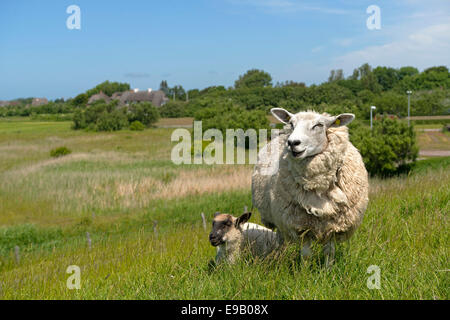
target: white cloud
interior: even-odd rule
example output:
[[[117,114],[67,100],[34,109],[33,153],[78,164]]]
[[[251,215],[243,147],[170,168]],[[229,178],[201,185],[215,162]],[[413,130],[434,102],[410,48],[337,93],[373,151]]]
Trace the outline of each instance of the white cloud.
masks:
[[[322,46],[318,46],[311,49],[312,54],[313,53],[316,53],[322,51],[324,47]]]
[[[264,10],[271,13],[295,13],[305,11],[314,11],[326,14],[336,14],[340,15],[350,13],[346,10],[334,8],[322,7],[305,3],[304,1],[300,3],[295,1],[289,0],[227,0],[231,3],[235,5],[244,5],[256,7]]]
[[[445,24],[440,24],[427,27],[409,35],[405,35],[403,39],[392,41],[382,45],[371,46],[350,52],[342,56],[335,58],[332,64],[334,68],[339,67],[344,69],[348,73],[356,67],[366,62],[374,66],[380,65],[396,67],[408,65],[412,65],[422,69],[428,67],[438,65],[448,65],[450,61],[450,23]]]
[[[333,43],[343,47],[347,47],[351,45],[353,43],[353,39],[349,38],[343,38],[339,39],[335,39],[334,38]]]

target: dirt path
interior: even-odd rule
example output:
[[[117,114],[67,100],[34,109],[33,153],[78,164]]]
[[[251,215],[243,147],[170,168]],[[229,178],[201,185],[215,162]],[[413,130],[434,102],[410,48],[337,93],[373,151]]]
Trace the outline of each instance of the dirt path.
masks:
[[[440,128],[428,128],[426,129],[420,129],[417,131],[430,132],[442,132],[442,129]]]
[[[419,156],[428,157],[443,157],[450,156],[450,150],[420,150],[419,152]]]

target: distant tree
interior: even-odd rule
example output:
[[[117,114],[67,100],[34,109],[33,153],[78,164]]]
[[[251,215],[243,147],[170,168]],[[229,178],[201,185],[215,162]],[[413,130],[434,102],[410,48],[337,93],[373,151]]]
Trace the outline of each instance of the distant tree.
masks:
[[[374,96],[371,100],[371,103],[377,107],[377,114],[384,114],[382,113],[392,114],[396,115],[400,117],[403,117],[407,115],[407,98],[406,94],[399,94],[392,91],[384,92],[382,94]]]
[[[424,73],[429,73],[433,72],[442,73],[449,73],[449,71],[447,67],[445,66],[437,66],[435,67],[431,67],[424,70]]]
[[[102,92],[108,96],[112,96],[113,93],[118,92],[123,92],[129,90],[130,90],[130,86],[128,83],[124,83],[114,82],[104,81],[106,82],[101,83],[95,87],[86,91],[88,98],[95,94]]]
[[[70,101],[75,106],[85,106],[87,103],[89,98],[87,94],[85,93],[83,93],[78,95]]]
[[[328,82],[333,82],[334,80],[335,74],[335,70],[331,70],[330,72],[330,76],[328,78]]]
[[[162,80],[160,84],[160,86],[159,90],[163,91],[166,95],[167,96],[169,96],[169,88],[168,84],[166,80]]]
[[[358,68],[359,74],[359,78],[361,79],[365,77],[366,77],[372,73],[372,67],[367,63],[366,63],[362,65]]]
[[[304,82],[297,82],[290,80],[289,81],[281,82],[276,82],[278,83],[274,86],[277,88],[288,87],[300,87],[305,88],[306,86]]]
[[[342,69],[338,69],[336,70],[331,70],[329,78],[328,77],[328,82],[332,82],[340,80],[343,80],[344,78],[343,70]]]
[[[377,93],[381,92],[382,88],[382,86],[378,83],[377,79],[372,70],[372,67],[367,63],[366,63],[362,65],[357,69],[357,74],[359,75],[359,79],[361,82],[362,88]],[[354,75],[356,75],[356,73],[354,70]]]
[[[188,98],[190,99],[194,99],[200,96],[200,93],[199,89],[191,89],[193,90],[188,90]]]
[[[264,87],[268,87],[272,86],[272,78],[270,74],[262,70],[252,69],[240,76],[238,80],[235,81],[235,89],[242,88],[249,88]]]
[[[373,68],[373,73],[376,77],[377,81],[381,86],[383,91],[391,90],[400,79],[398,70],[388,67],[382,67],[380,66],[374,69]]]
[[[219,95],[226,92],[226,88],[223,86],[212,86],[205,88],[200,91],[200,95]]]
[[[359,78],[359,71],[358,69],[354,69],[353,73],[352,74],[349,78],[351,80],[358,80]]]
[[[419,74],[419,72],[417,68],[410,66],[404,66],[406,67],[402,67],[398,70],[399,80],[402,80],[404,77],[409,76],[414,76],[418,74]]]
[[[169,89],[168,92],[166,95],[171,99],[173,99],[175,96],[175,100],[186,100],[186,92],[184,88],[180,85],[177,85]]]

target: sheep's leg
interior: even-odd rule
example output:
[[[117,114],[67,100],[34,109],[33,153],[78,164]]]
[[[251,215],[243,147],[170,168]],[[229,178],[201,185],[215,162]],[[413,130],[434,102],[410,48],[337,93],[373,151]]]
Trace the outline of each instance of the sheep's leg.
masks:
[[[215,260],[216,264],[218,264],[222,263],[225,258],[225,254],[226,249],[221,246],[220,246],[218,247],[217,248],[217,252]]]
[[[335,244],[333,240],[331,240],[325,244],[323,248],[323,252],[325,256],[325,265],[328,269],[329,268],[333,265],[335,258]]]
[[[238,258],[239,257],[239,253],[236,251],[232,251],[234,252],[230,252],[227,256],[226,260],[228,264],[234,264]]]
[[[304,240],[302,244],[301,253],[301,255],[303,259],[307,259],[311,257],[312,253],[311,246],[311,241],[309,240]]]

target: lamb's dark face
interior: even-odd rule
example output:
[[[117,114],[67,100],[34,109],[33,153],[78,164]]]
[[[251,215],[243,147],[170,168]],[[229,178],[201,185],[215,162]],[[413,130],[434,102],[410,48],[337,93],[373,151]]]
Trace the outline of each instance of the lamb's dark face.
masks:
[[[302,159],[316,155],[322,152],[326,149],[328,143],[327,134],[327,129],[331,127],[337,127],[345,125],[351,122],[354,118],[354,114],[342,114],[334,117],[313,112],[300,112],[294,115],[283,109],[279,108],[273,108],[271,111],[274,116],[282,122],[289,125],[291,130],[287,143],[293,158]]]
[[[217,246],[223,244],[232,238],[234,232],[237,232],[240,225],[243,223],[247,222],[252,213],[248,212],[237,218],[229,214],[224,214],[216,213],[213,220],[211,233],[209,235],[209,240],[212,246]]]
[[[228,232],[232,229],[234,225],[232,216],[228,214],[217,214],[214,218],[212,225],[212,230],[209,236],[209,241],[213,246],[217,246],[222,244],[226,242],[227,238],[226,236]]]

